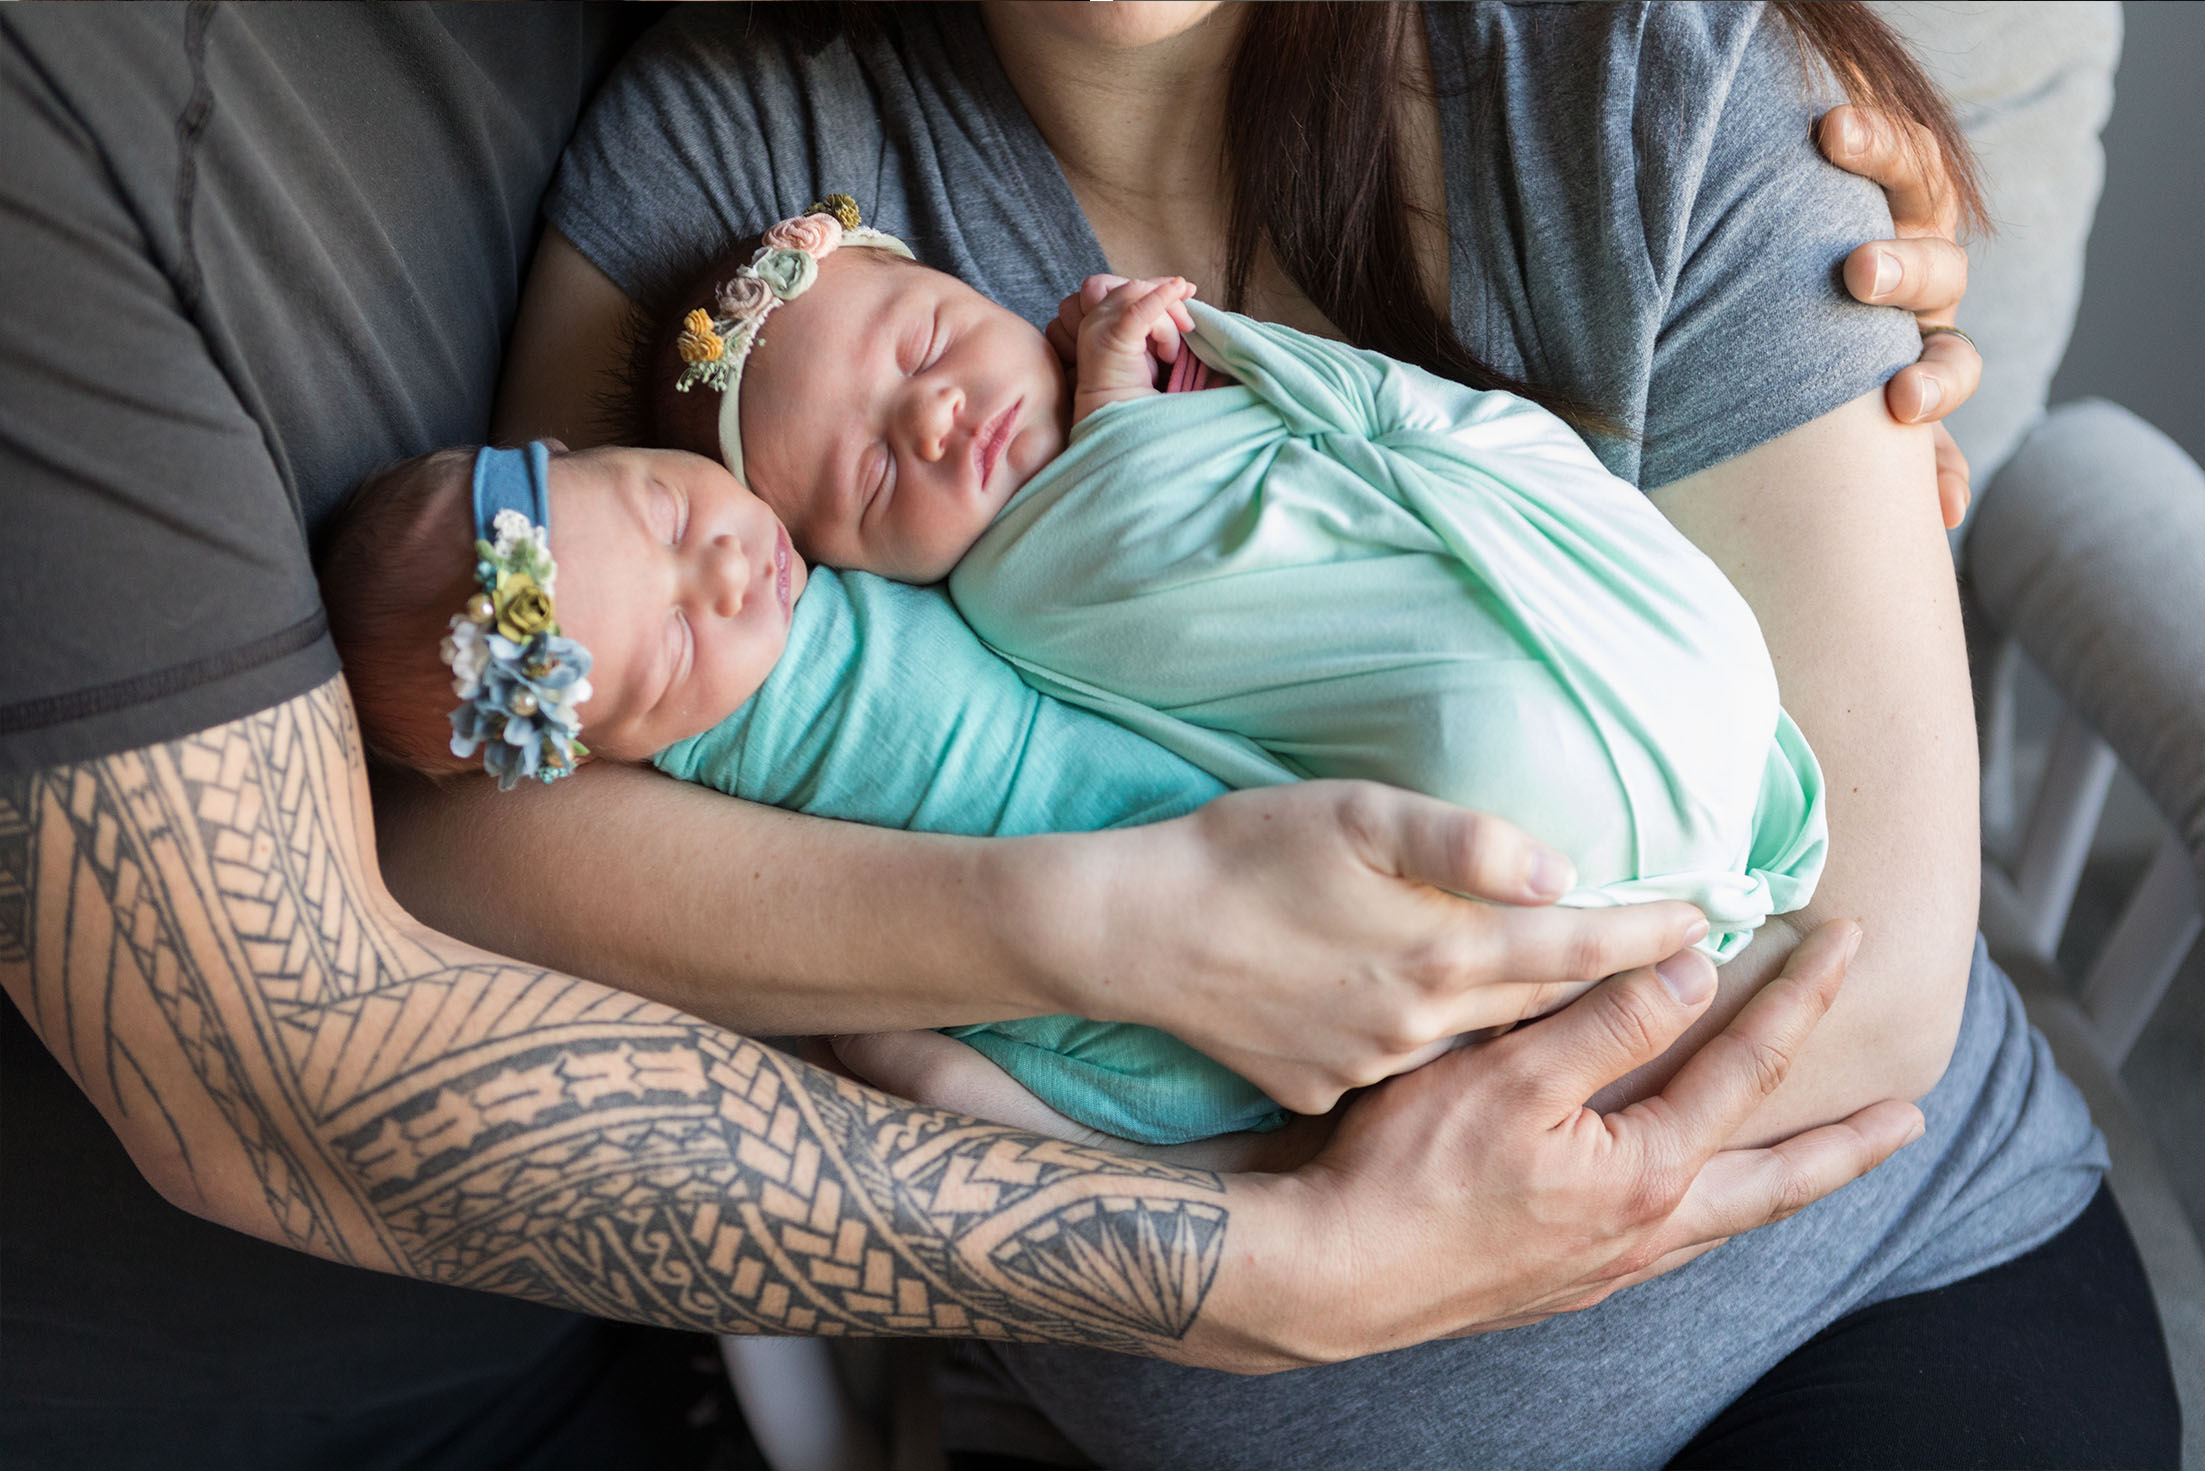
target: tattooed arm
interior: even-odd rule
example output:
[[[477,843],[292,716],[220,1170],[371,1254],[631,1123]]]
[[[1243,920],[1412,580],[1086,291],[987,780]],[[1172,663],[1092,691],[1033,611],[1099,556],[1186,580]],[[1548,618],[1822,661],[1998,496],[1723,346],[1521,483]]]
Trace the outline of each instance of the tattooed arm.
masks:
[[[27,907],[6,915],[0,971],[21,1010],[171,1202],[225,1224],[336,1261],[528,1297],[597,1314],[717,1331],[914,1333],[1057,1338],[1150,1352],[1184,1337],[1211,1285],[1224,1241],[1226,1192],[1217,1176],[1120,1158],[902,1105],[658,1004],[477,951],[417,926],[389,901],[374,870],[357,737],[340,682],[283,707],[168,745],[5,781],[6,831],[30,880]]]
[[[1713,986],[1703,962],[1665,985],[1648,970],[1617,979],[1553,1018],[1374,1090],[1318,1161],[1291,1177],[1231,1177],[1126,1158],[897,1102],[661,1005],[471,948],[418,925],[389,900],[376,873],[359,740],[342,682],[187,740],[0,781],[0,871],[27,877],[0,905],[0,981],[167,1199],[222,1224],[333,1260],[612,1316],[712,1331],[980,1336],[1079,1342],[1246,1371],[1287,1367],[1579,1308],[1726,1235],[1787,1213],[1875,1164],[1906,1138],[1917,1115],[1889,1104],[1767,1150],[1709,1155],[1774,1085],[1837,987],[1844,936],[1829,930],[1653,1101],[1602,1119],[1578,1106],[1595,1087],[1660,1053],[1705,1005]]]

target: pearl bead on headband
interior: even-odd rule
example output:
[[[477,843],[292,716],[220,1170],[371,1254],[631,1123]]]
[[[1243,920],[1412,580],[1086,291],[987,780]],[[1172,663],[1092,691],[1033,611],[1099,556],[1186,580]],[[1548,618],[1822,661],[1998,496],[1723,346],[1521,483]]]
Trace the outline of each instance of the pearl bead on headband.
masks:
[[[744,469],[739,410],[739,388],[746,357],[759,343],[763,322],[779,305],[799,297],[817,281],[820,262],[839,247],[883,249],[906,259],[916,259],[908,247],[891,235],[862,225],[856,202],[847,194],[831,194],[801,215],[779,222],[766,231],[753,258],[715,291],[716,313],[699,307],[687,313],[676,345],[685,366],[675,384],[683,393],[700,384],[720,391],[719,433],[724,464],[740,481]]]

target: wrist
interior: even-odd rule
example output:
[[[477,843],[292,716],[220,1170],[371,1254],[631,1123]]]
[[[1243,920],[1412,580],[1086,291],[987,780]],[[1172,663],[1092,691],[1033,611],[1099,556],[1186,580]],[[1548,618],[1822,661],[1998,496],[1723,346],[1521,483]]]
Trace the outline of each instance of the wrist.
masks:
[[[1076,425],[1104,406],[1122,401],[1157,395],[1159,391],[1152,384],[1136,383],[1103,386],[1092,389],[1076,389],[1073,398],[1071,422]]]
[[[1357,1295],[1342,1274],[1338,1204],[1330,1191],[1304,1171],[1289,1175],[1247,1174],[1225,1176],[1229,1224],[1217,1272],[1201,1314],[1185,1339],[1186,1352],[1168,1357],[1235,1373],[1260,1374],[1339,1361],[1368,1350],[1353,1340],[1357,1330],[1351,1310]]]
[[[985,924],[1002,973],[1016,983],[1035,1014],[1073,1014],[1101,1021],[1139,1020],[1126,1010],[1128,929],[1112,917],[1126,912],[1125,876],[1140,860],[1128,850],[1140,847],[1146,828],[1120,831],[1045,836],[983,843],[976,889],[987,898]]]

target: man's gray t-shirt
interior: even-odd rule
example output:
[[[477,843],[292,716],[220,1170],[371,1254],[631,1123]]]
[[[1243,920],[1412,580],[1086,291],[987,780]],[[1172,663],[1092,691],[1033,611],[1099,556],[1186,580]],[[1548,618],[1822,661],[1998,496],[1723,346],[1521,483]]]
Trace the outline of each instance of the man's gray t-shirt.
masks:
[[[1807,139],[1819,102],[1803,89],[1792,39],[1758,6],[1473,5],[1426,12],[1444,133],[1452,321],[1471,351],[1495,367],[1594,401],[1642,433],[1597,445],[1611,467],[1645,487],[1663,484],[1743,452],[1872,390],[1918,350],[1910,319],[1848,302],[1835,275],[1846,251],[1890,228],[1878,190],[1821,162]],[[1598,1308],[1520,1330],[1255,1380],[1075,1349],[989,1346],[966,1357],[993,1389],[950,1402],[946,1430],[954,1447],[1138,1466],[1658,1465],[1773,1364],[1845,1311],[1959,1279],[2025,1252],[2074,1219],[2097,1186],[2104,1153],[2081,1102],[2027,1026],[2012,987],[1978,950],[1955,1057],[1924,1106],[1929,1135],[1861,1183]],[[585,120],[545,206],[551,222],[631,294],[700,267],[727,244],[838,190],[937,265],[1040,324],[1075,284],[1108,263],[970,11],[904,7],[893,22],[846,37],[804,36],[771,17],[678,13],[636,47]]]

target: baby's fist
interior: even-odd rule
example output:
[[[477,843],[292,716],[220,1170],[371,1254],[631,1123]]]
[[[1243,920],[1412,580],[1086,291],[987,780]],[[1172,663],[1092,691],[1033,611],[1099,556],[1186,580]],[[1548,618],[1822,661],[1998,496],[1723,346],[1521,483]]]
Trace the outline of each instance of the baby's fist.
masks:
[[[1193,320],[1184,303],[1194,294],[1194,285],[1178,277],[1134,280],[1097,275],[1088,279],[1078,294],[1065,300],[1050,334],[1055,342],[1059,328],[1073,339],[1075,379],[1073,418],[1076,422],[1104,403],[1156,393],[1156,364],[1175,362],[1181,350],[1180,333],[1193,331]]]

